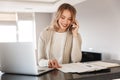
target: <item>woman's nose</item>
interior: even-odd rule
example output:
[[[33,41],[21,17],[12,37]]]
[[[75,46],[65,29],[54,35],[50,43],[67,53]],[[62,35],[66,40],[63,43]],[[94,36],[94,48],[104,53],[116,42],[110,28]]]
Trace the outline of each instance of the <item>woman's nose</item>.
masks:
[[[64,24],[68,24],[68,20],[64,20]]]

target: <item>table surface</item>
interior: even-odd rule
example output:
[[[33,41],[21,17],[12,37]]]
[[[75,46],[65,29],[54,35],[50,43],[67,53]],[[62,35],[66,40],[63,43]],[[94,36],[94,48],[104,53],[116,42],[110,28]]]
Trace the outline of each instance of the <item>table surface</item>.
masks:
[[[120,78],[120,67],[115,67],[113,68],[112,68],[100,71],[85,73],[64,73],[60,71],[56,70],[51,71],[41,75],[37,76],[20,75],[14,74],[1,74],[1,80],[111,80]],[[120,61],[113,60],[111,61],[108,62],[115,62],[120,63]]]

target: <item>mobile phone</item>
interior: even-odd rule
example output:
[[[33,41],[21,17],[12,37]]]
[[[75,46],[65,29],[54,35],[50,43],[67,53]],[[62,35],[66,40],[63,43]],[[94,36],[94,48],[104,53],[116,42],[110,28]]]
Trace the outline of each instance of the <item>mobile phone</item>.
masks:
[[[69,28],[71,30],[76,28],[75,26],[74,28],[72,23]]]

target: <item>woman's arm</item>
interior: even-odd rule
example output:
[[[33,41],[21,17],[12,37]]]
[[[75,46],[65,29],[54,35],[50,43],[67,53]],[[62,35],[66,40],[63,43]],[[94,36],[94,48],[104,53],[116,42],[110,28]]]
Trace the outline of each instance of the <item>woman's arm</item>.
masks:
[[[72,62],[80,62],[82,57],[81,48],[82,41],[81,38],[80,34],[78,32],[77,36],[73,36],[73,42],[72,47],[71,58]]]
[[[38,42],[38,65],[41,66],[48,66],[48,61],[50,60],[46,59],[45,50],[45,40],[43,35],[43,31],[40,35]]]
[[[73,42],[72,47],[71,58],[72,62],[77,62],[81,61],[82,55],[81,50],[81,46],[82,42],[80,34],[78,33],[79,25],[77,20],[75,20],[75,24],[74,22],[72,31],[73,37]]]

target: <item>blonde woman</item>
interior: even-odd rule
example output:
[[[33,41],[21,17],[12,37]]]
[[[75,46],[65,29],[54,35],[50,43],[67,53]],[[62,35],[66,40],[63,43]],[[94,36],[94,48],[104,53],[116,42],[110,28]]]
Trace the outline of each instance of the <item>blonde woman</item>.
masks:
[[[59,68],[61,67],[60,64],[64,64],[73,62],[77,62],[81,61],[82,56],[81,51],[81,38],[79,33],[78,32],[79,25],[75,18],[76,18],[76,10],[72,5],[65,3],[61,5],[60,6],[57,11],[51,25],[48,28],[41,32],[39,39],[38,46],[39,62],[39,66],[47,66],[51,68]]]

